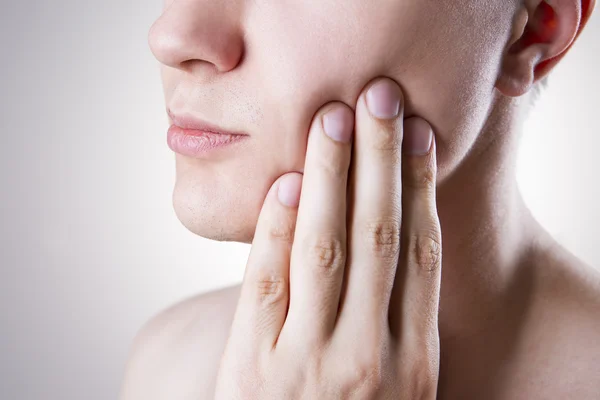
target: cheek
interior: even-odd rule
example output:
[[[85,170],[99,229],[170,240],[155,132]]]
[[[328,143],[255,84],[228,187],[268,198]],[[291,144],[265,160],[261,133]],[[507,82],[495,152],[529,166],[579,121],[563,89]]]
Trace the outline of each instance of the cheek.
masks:
[[[418,115],[429,121],[435,130],[441,155],[445,158],[458,156],[461,148],[467,148],[474,138],[472,133],[477,131],[489,104],[493,80],[482,76],[481,71],[490,67],[473,63],[465,63],[458,57],[443,56],[438,51],[425,54],[415,54],[407,47],[393,49],[393,56],[380,54],[376,49],[367,47],[356,54],[340,51],[335,47],[317,46],[310,43],[279,43],[276,57],[266,54],[257,55],[262,61],[259,76],[254,75],[255,91],[262,93],[260,101],[265,112],[263,124],[268,128],[260,133],[270,140],[264,147],[275,146],[278,150],[277,163],[282,173],[286,170],[301,169],[304,163],[307,136],[314,114],[324,105],[332,101],[340,101],[354,108],[358,97],[366,84],[377,76],[389,76],[401,84],[406,95],[405,115]],[[463,57],[477,59],[476,54],[461,53]]]
[[[402,85],[406,97],[405,114],[422,116],[431,123],[436,133],[440,168],[449,171],[462,159],[483,127],[493,98],[503,34],[509,28],[505,21],[488,17],[489,12],[476,7],[470,7],[470,15],[461,7],[452,7],[449,3],[407,2],[395,3],[393,10],[380,8],[375,15],[372,7],[348,7],[340,11],[347,14],[327,19],[327,3],[317,10],[314,5],[294,10],[295,19],[281,18],[290,11],[269,7],[270,14],[251,15],[248,24],[249,49],[244,81],[251,82],[253,92],[260,93],[259,102],[265,111],[263,123],[266,128],[261,131],[264,148],[277,148],[277,155],[270,167],[282,173],[303,168],[308,131],[314,115],[322,105],[332,101],[341,101],[354,108],[361,91],[368,82],[378,76],[390,76]]]
[[[463,159],[480,135],[489,116],[496,93],[495,87],[504,46],[503,39],[508,31],[510,24],[499,17],[494,20],[484,18],[485,14],[482,10],[478,16],[462,16],[449,14],[429,23],[439,27],[444,35],[434,30],[413,38],[411,47],[406,51],[408,63],[398,70],[396,76],[405,89],[408,99],[407,110],[428,120],[434,128],[438,150],[438,159],[441,175],[449,175]],[[448,24],[450,20],[462,21],[468,17],[468,21],[478,21],[471,25],[464,23]],[[397,54],[393,56],[400,60],[402,55]]]
[[[373,46],[384,42],[373,35],[382,35],[369,28],[368,20],[363,20],[364,26],[348,25],[346,21],[357,20],[356,16],[337,16],[329,21],[319,20],[316,15],[327,15],[326,10],[314,11],[314,4],[309,13],[291,20],[280,16],[260,14],[248,21],[248,40],[247,65],[239,79],[249,85],[248,90],[253,93],[259,93],[258,101],[264,111],[261,123],[265,129],[260,129],[260,140],[264,140],[264,148],[277,148],[276,160],[268,160],[276,165],[281,173],[291,170],[302,170],[303,166],[309,129],[315,114],[323,105],[333,101],[340,101],[354,108],[359,95],[365,85],[376,76],[385,74],[386,56],[392,48],[397,48],[398,42],[393,46]],[[270,12],[275,12],[274,7],[269,7]]]
[[[389,37],[393,35],[392,24],[381,22],[386,8],[365,4],[362,0],[345,2],[343,7],[340,1],[329,0],[321,2],[276,2],[263,9],[252,8],[247,18],[248,69],[252,71],[252,79],[260,83],[263,90],[269,91],[269,97],[282,106],[284,111],[291,110],[302,119],[310,118],[325,102],[336,100],[342,101],[353,107],[362,88],[369,80],[386,71],[385,65],[390,64],[389,53],[395,53],[402,45],[401,41],[390,42]],[[404,12],[403,18],[395,19],[396,26],[402,26],[404,21],[415,18]],[[294,116],[286,116],[286,120],[296,120]]]

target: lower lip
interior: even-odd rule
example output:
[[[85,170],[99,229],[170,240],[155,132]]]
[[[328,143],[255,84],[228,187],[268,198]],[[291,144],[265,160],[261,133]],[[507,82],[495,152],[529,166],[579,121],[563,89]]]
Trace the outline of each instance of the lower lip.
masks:
[[[219,149],[230,146],[243,140],[249,137],[246,135],[240,135],[220,134],[190,129],[184,129],[172,124],[167,132],[167,141],[171,150],[182,155],[199,158],[214,152]]]

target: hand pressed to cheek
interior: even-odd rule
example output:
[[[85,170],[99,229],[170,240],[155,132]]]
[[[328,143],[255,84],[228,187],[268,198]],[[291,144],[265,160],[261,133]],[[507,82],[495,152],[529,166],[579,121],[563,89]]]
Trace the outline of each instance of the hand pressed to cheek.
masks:
[[[346,398],[435,398],[438,377],[439,345],[437,330],[437,299],[439,295],[441,238],[435,205],[435,143],[429,124],[420,118],[404,119],[403,93],[393,79],[375,79],[366,86],[358,101],[355,116],[345,104],[332,103],[322,108],[314,118],[309,135],[305,173],[285,176],[277,182],[281,201],[276,201],[273,188],[266,199],[259,220],[230,337],[219,372],[216,398],[227,398],[231,391],[261,398],[314,398],[331,396]]]

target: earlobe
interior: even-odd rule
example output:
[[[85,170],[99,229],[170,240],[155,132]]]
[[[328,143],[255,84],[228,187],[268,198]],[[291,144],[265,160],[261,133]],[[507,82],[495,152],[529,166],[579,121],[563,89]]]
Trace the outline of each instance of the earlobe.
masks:
[[[524,95],[532,88],[536,81],[536,67],[543,56],[540,47],[531,47],[515,55],[507,55],[504,60],[501,73],[496,83],[496,88],[506,96],[517,97]]]
[[[525,0],[525,8],[520,9],[514,20],[513,27],[513,34],[507,45],[499,75],[495,87],[506,96],[517,97],[526,94],[533,86],[537,82],[545,77],[567,52],[572,45],[587,21],[592,11],[595,0]]]

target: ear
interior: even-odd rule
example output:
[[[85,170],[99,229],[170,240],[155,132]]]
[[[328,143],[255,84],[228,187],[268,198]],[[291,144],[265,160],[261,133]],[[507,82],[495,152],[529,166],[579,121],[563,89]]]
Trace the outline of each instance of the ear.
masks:
[[[524,0],[524,4],[515,17],[511,39],[509,41],[503,58],[501,70],[495,87],[506,96],[516,97],[521,96],[528,92],[536,82],[544,78],[565,55],[578,38],[593,12],[596,0]]]

